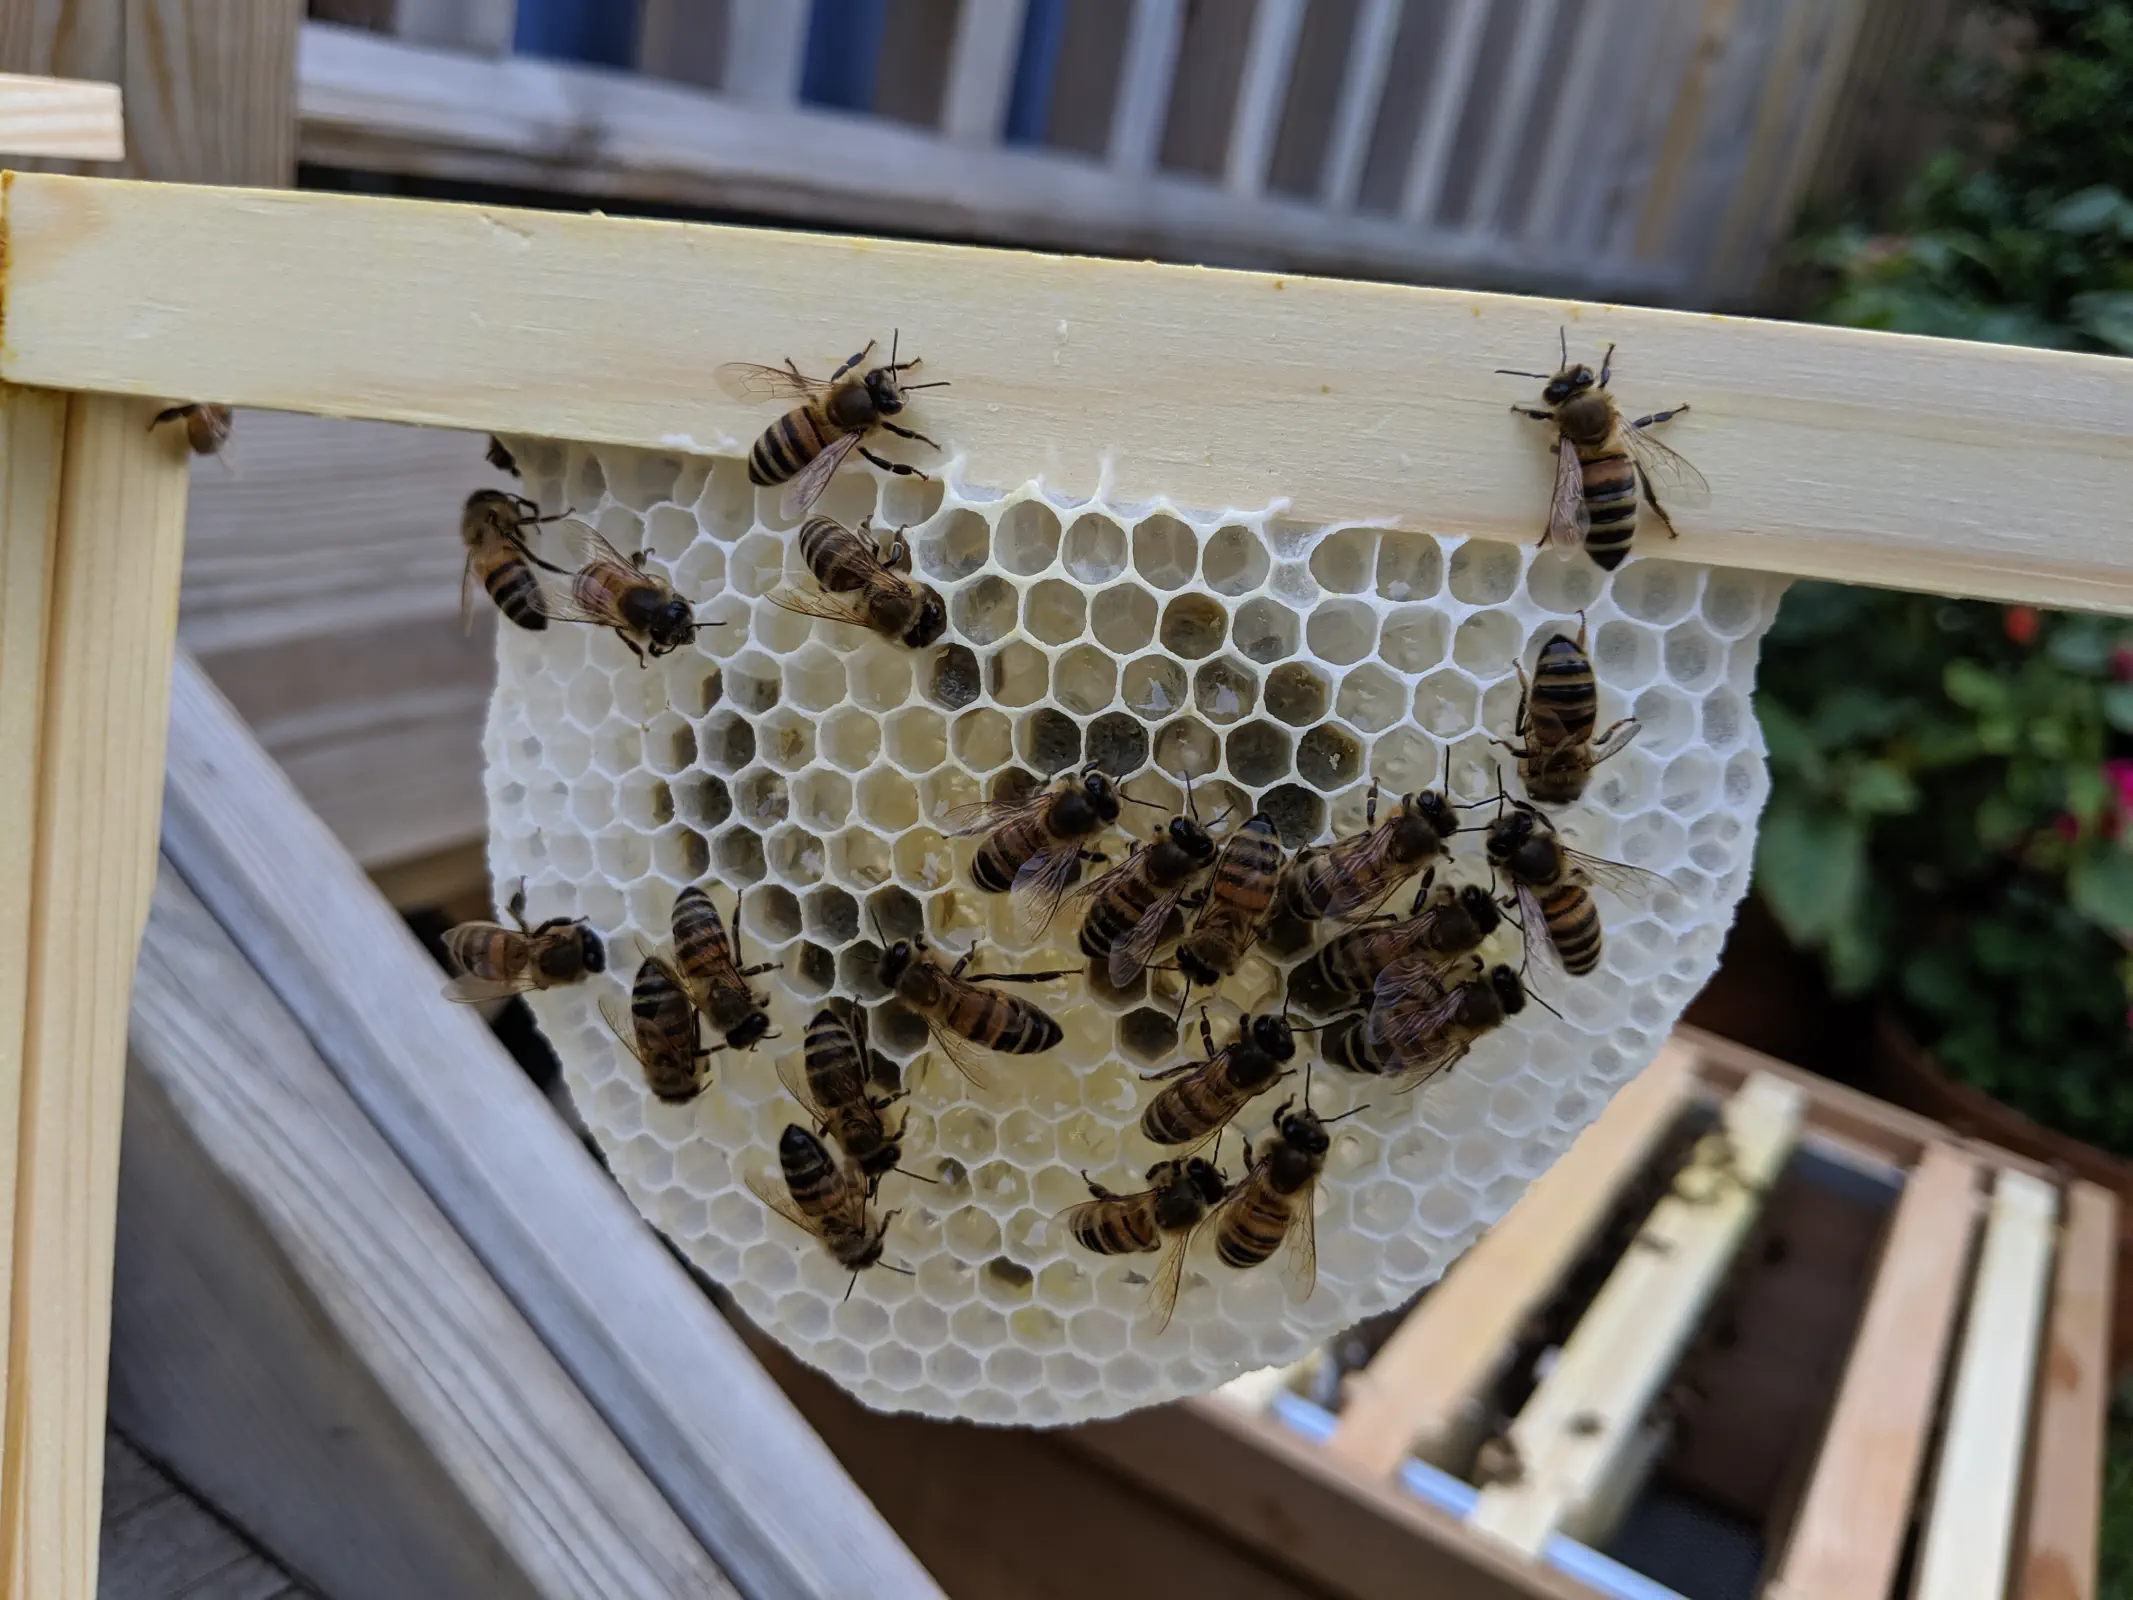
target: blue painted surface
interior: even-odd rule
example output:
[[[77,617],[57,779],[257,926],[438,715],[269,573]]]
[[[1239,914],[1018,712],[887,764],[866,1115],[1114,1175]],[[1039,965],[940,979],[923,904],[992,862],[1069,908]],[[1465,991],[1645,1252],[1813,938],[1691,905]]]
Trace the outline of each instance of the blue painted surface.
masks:
[[[513,44],[516,54],[612,67],[633,66],[639,31],[638,0],[519,0]]]
[[[1017,56],[1003,137],[1005,143],[1031,145],[1044,143],[1067,12],[1068,0],[1029,0]],[[965,0],[967,4],[984,0]]]
[[[1606,1556],[1564,1536],[1554,1534],[1544,1545],[1540,1556],[1547,1565],[1588,1585],[1605,1600],[1683,1600],[1678,1592],[1658,1584]],[[1462,1521],[1471,1516],[1479,1495],[1474,1487],[1420,1460],[1409,1459],[1399,1473],[1400,1485],[1419,1499]],[[1284,1392],[1276,1395],[1268,1413],[1299,1435],[1321,1445],[1331,1436],[1336,1420],[1333,1414],[1295,1394]]]
[[[814,0],[804,53],[800,92],[803,104],[857,111],[873,109],[874,84],[887,18],[887,0]]]

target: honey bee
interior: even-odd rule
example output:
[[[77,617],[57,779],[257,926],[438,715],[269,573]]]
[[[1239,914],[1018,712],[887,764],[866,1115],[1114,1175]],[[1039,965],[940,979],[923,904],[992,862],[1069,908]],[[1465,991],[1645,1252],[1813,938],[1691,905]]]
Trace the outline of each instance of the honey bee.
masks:
[[[835,1007],[824,1006],[809,1021],[803,1055],[797,1061],[789,1055],[779,1060],[778,1073],[789,1093],[834,1140],[867,1180],[870,1195],[881,1177],[897,1167],[901,1159],[901,1126],[891,1132],[882,1115],[900,1096],[871,1096],[868,1091],[870,1055],[866,1012],[854,1005],[849,1019]]]
[[[972,861],[971,877],[975,887],[987,893],[1012,892],[1017,912],[1033,938],[1044,932],[1086,859],[1104,859],[1084,849],[1082,842],[1118,820],[1122,800],[1114,781],[1092,764],[1019,802],[981,802],[955,808],[947,816],[957,836],[985,835]]]
[[[515,459],[509,450],[495,434],[489,434],[486,441],[485,458],[492,467],[513,477],[520,475]]]
[[[859,1272],[877,1265],[900,1272],[882,1261],[885,1234],[897,1211],[891,1210],[870,1225],[867,1185],[852,1159],[835,1160],[820,1138],[799,1124],[788,1124],[780,1137],[778,1151],[783,1191],[765,1176],[748,1173],[747,1185],[768,1208],[819,1240],[833,1259],[853,1274],[845,1295],[848,1299]]]
[[[461,535],[467,552],[461,590],[462,631],[471,631],[477,580],[507,619],[530,631],[545,631],[549,617],[536,567],[558,575],[565,571],[534,555],[527,544],[527,529],[558,518],[541,516],[532,500],[488,487],[471,493],[462,510]]]
[[[1285,910],[1307,922],[1329,917],[1353,922],[1371,917],[1402,883],[1429,865],[1446,847],[1446,841],[1458,828],[1458,813],[1441,793],[1433,790],[1405,797],[1381,825],[1376,820],[1379,785],[1373,779],[1366,802],[1366,831],[1328,845],[1306,848],[1292,863],[1282,879],[1282,897]]]
[[[1168,1084],[1144,1108],[1139,1125],[1148,1140],[1161,1146],[1195,1148],[1216,1136],[1250,1101],[1283,1077],[1296,1052],[1294,1030],[1285,1017],[1275,1014],[1242,1017],[1230,1043],[1218,1051],[1204,1006],[1199,1025],[1205,1058],[1142,1076],[1145,1081],[1179,1080]]]
[[[1177,956],[1178,966],[1190,983],[1211,986],[1232,974],[1264,930],[1281,876],[1284,855],[1274,821],[1264,812],[1256,813],[1226,841],[1215,863],[1212,879]]]
[[[747,979],[777,969],[775,961],[743,969],[738,962],[739,908],[736,902],[732,940],[706,892],[692,884],[678,894],[671,919],[674,954],[671,976],[730,1049],[747,1051],[769,1036],[765,1000],[749,987]]]
[[[1574,976],[1589,974],[1599,966],[1603,944],[1602,923],[1589,886],[1598,885],[1630,899],[1672,886],[1666,878],[1646,870],[1589,856],[1568,847],[1543,815],[1532,806],[1513,801],[1513,809],[1491,823],[1485,848],[1491,864],[1512,883],[1519,909],[1520,928],[1529,950]]]
[[[555,917],[529,928],[524,919],[526,898],[523,880],[506,906],[513,928],[484,921],[465,922],[446,931],[442,943],[458,974],[443,989],[445,998],[464,1003],[475,1003],[575,982],[585,975],[605,971],[606,953],[599,935],[582,919]]]
[[[1143,972],[1159,949],[1183,931],[1180,903],[1195,878],[1213,863],[1217,850],[1207,829],[1191,814],[1188,790],[1188,811],[1174,817],[1147,842],[1136,846],[1127,859],[1078,891],[1089,903],[1079,935],[1079,947],[1092,961],[1104,962],[1106,976],[1113,987],[1123,988]]]
[[[758,486],[788,485],[780,501],[783,516],[800,518],[821,494],[840,464],[854,451],[886,472],[923,478],[927,475],[914,466],[889,461],[867,447],[864,441],[875,428],[937,448],[936,441],[887,419],[903,412],[908,394],[947,383],[904,384],[897,375],[919,365],[919,358],[899,363],[894,337],[890,363],[852,375],[876,346],[872,340],[823,381],[802,375],[789,358],[783,367],[731,362],[717,369],[718,382],[729,395],[741,401],[795,400],[799,403],[764,430],[748,456],[750,480]]]
[[[651,658],[663,656],[692,642],[700,625],[692,610],[666,579],[645,569],[646,550],[624,558],[598,531],[580,521],[565,524],[577,567],[563,593],[550,595],[545,604],[550,618],[612,629],[645,667]]]
[[[1293,1300],[1308,1300],[1317,1282],[1313,1198],[1332,1142],[1324,1129],[1341,1118],[1320,1119],[1306,1103],[1298,1109],[1286,1101],[1275,1113],[1274,1128],[1256,1157],[1246,1141],[1246,1173],[1201,1226],[1213,1229],[1217,1257],[1225,1264],[1242,1271],[1262,1264],[1288,1243],[1292,1246],[1282,1272]]]
[[[1397,1092],[1409,1092],[1455,1065],[1478,1039],[1524,1009],[1529,996],[1517,972],[1507,965],[1485,966],[1476,958],[1471,976],[1447,986],[1423,957],[1410,956],[1380,974],[1367,1018],[1345,1017],[1328,1026],[1320,1047],[1325,1059],[1351,1071],[1394,1079]]]
[[[1567,805],[1581,799],[1594,767],[1626,748],[1641,728],[1635,717],[1619,719],[1595,740],[1598,702],[1596,677],[1586,649],[1586,627],[1582,612],[1576,639],[1557,632],[1541,647],[1530,682],[1519,665],[1521,693],[1513,734],[1523,744],[1495,739],[1517,759],[1520,779],[1529,800],[1542,804]]]
[[[862,626],[913,649],[927,648],[941,636],[947,621],[945,603],[937,591],[906,576],[911,554],[901,532],[893,536],[886,549],[877,549],[873,541],[827,517],[810,517],[799,530],[797,541],[802,558],[826,593],[820,596],[781,587],[769,599],[787,611]],[[839,595],[854,595],[849,601],[832,598]]]
[[[156,415],[150,425],[151,430],[173,421],[182,421],[189,448],[196,455],[219,455],[228,444],[233,430],[233,410],[229,405],[192,403],[167,408]]]
[[[879,970],[880,981],[925,1020],[934,1043],[957,1069],[978,1088],[987,1087],[988,1077],[971,1057],[970,1046],[1016,1055],[1037,1054],[1054,1047],[1064,1035],[1058,1023],[1034,1003],[980,986],[985,983],[1037,983],[1068,975],[1063,971],[1017,974],[965,974],[975,952],[967,952],[946,968],[928,950],[922,937],[915,936],[886,945]]]
[[[1296,970],[1292,985],[1335,1009],[1371,993],[1381,973],[1412,955],[1425,955],[1429,965],[1440,971],[1479,947],[1502,923],[1499,909],[1486,887],[1472,884],[1441,887],[1423,904],[1419,894],[1416,908],[1405,919],[1356,928],[1333,938]]]
[[[1189,1238],[1210,1209],[1223,1200],[1228,1188],[1219,1170],[1208,1161],[1197,1157],[1157,1162],[1146,1170],[1149,1189],[1118,1195],[1081,1174],[1092,1198],[1061,1214],[1069,1234],[1083,1249],[1105,1256],[1162,1252],[1161,1260],[1151,1276],[1150,1303],[1153,1333],[1163,1332],[1174,1310]]]
[[[702,1045],[696,1008],[669,965],[654,958],[641,963],[633,984],[629,1016],[626,1024],[610,1002],[602,1000],[601,1011],[608,1025],[643,1070],[649,1088],[656,1098],[671,1104],[688,1104],[709,1085],[708,1049]]]
[[[1562,334],[1563,365],[1554,375],[1499,369],[1503,374],[1543,379],[1542,408],[1512,405],[1514,413],[1555,424],[1557,471],[1543,546],[1583,547],[1597,566],[1612,571],[1627,556],[1636,527],[1638,491],[1672,538],[1678,534],[1653,489],[1654,475],[1669,480],[1685,499],[1701,496],[1709,486],[1693,466],[1647,431],[1689,409],[1687,403],[1625,423],[1607,389],[1615,346],[1609,345],[1597,378],[1588,365],[1569,362],[1566,334]]]

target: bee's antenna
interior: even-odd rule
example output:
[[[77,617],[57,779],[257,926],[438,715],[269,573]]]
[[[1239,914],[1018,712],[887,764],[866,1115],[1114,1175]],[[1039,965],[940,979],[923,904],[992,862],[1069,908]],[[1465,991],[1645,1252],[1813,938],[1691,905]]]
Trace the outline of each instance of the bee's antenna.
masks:
[[[1559,324],[1559,343],[1561,350],[1563,366],[1569,366],[1567,356],[1567,328]]]
[[[1321,1125],[1330,1125],[1354,1116],[1370,1108],[1369,1103],[1364,1103],[1336,1116],[1320,1118]]]
[[[950,380],[933,380],[926,383],[914,385],[910,384],[898,384],[899,389],[906,394],[922,390],[951,386]]]
[[[1552,379],[1553,374],[1544,374],[1517,369],[1494,369],[1498,375],[1514,375],[1544,381]]]
[[[900,338],[900,329],[892,329],[892,340],[891,364],[892,371],[896,365]]]
[[[1540,995],[1529,986],[1525,986],[1525,993],[1527,997],[1543,1008],[1547,1010],[1559,1020],[1563,1020],[1562,1013],[1550,1004]]]

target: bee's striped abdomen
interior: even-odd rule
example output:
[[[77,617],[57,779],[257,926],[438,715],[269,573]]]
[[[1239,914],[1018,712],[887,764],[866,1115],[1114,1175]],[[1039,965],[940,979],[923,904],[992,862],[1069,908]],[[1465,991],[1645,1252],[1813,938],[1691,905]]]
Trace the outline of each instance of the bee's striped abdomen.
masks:
[[[1528,716],[1534,733],[1545,746],[1590,742],[1597,716],[1597,685],[1589,659],[1570,639],[1558,634],[1543,647],[1535,664],[1528,705]]]
[[[769,426],[752,447],[748,463],[751,482],[760,486],[782,484],[794,476],[841,435],[813,403],[794,408]]]
[[[500,612],[514,624],[530,631],[545,631],[548,619],[542,600],[538,581],[531,567],[525,563],[514,559],[490,567],[483,575],[484,586]]]
[[[1099,1202],[1074,1216],[1071,1231],[1076,1241],[1093,1253],[1107,1255],[1151,1252],[1160,1248],[1162,1240],[1151,1206],[1129,1199],[1121,1201]]]
[[[1580,883],[1564,882],[1541,894],[1541,907],[1549,935],[1565,969],[1572,975],[1587,975],[1596,969],[1600,961],[1603,936],[1597,905],[1590,893]]]
[[[1590,526],[1585,547],[1596,564],[1610,571],[1626,557],[1637,519],[1638,483],[1636,473],[1616,430],[1598,447],[1578,446],[1582,467],[1585,504]]]
[[[1248,1191],[1234,1203],[1217,1235],[1217,1255],[1224,1264],[1245,1270],[1263,1263],[1279,1249],[1287,1236],[1293,1216],[1292,1199],[1276,1192],[1262,1179],[1249,1182]]]

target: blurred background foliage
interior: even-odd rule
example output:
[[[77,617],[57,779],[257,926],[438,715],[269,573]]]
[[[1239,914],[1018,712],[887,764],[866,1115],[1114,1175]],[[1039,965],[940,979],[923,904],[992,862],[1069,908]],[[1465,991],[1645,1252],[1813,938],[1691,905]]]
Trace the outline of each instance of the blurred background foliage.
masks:
[[[1770,748],[1774,788],[1758,846],[1757,891],[1795,945],[1817,952],[1837,993],[1876,1000],[1950,1073],[2048,1125],[2125,1156],[2133,1152],[2133,626],[2112,619],[1820,584],[1791,589],[1765,649],[1757,705]],[[1879,232],[1847,225],[1809,235],[1805,251],[1824,276],[1818,319],[1878,329],[2133,355],[2133,0],[1995,0],[1993,45],[1943,65],[1939,88],[1957,114],[1962,140],[1929,163]]]

